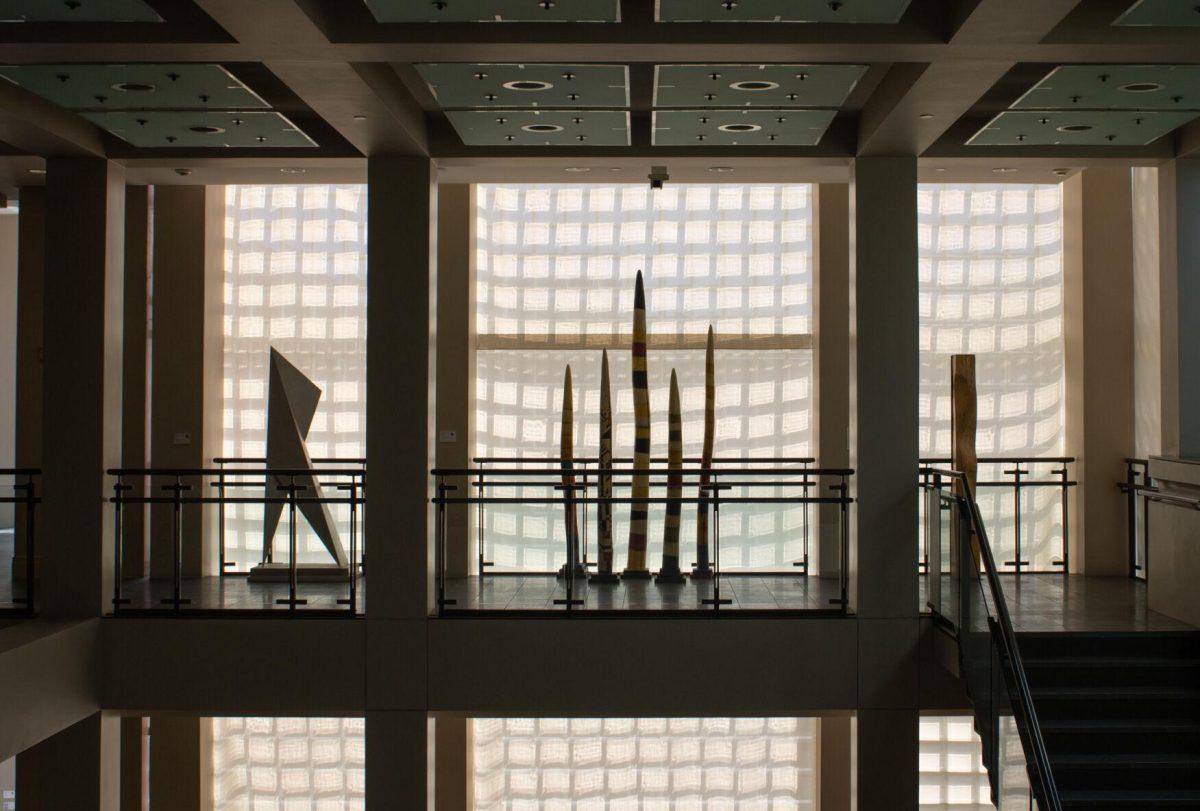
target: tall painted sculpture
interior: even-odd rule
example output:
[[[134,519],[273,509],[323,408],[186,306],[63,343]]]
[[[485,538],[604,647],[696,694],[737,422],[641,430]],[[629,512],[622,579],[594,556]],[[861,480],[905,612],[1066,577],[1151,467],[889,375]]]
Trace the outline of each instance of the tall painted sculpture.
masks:
[[[312,471],[312,464],[305,443],[322,391],[275,349],[270,349],[266,459],[268,468]],[[339,568],[348,568],[348,561],[326,503],[302,501],[296,505]],[[279,488],[293,483],[303,489],[298,491],[298,497],[308,499],[324,497],[314,472],[293,476],[272,475],[269,485],[269,496],[285,495]],[[277,502],[265,504],[263,561],[272,560],[273,541],[285,504]]]
[[[635,428],[634,469],[645,471],[650,465],[651,431],[647,372],[646,306],[642,275],[639,270],[636,279],[632,344],[632,374]],[[650,574],[646,567],[648,503],[632,503],[627,566],[622,575],[625,579],[648,579]],[[646,473],[632,475],[631,496],[635,499],[644,499],[649,497],[649,478]]]
[[[573,551],[576,575],[580,575],[585,573],[580,554],[578,516],[574,500],[577,496],[573,489],[575,482],[573,472],[573,392],[571,370],[569,363],[565,371],[560,439],[560,451],[565,519],[565,528],[568,545]],[[568,574],[571,561],[567,560],[560,571],[560,577]]]
[[[708,329],[705,365],[705,402],[703,440],[701,467],[706,470],[711,468],[713,458],[715,410],[715,381],[714,336],[712,325]],[[692,571],[693,578],[712,578],[712,571],[710,561],[709,536],[709,505],[705,500],[698,503],[697,526],[697,562]],[[707,493],[704,487],[710,483],[710,476],[706,473],[700,475],[699,486],[699,495],[702,499]]]
[[[680,399],[676,373],[673,368],[670,380],[668,429],[668,467],[667,498],[672,499],[682,498],[682,435]],[[656,583],[681,583],[685,581],[679,565],[679,543],[680,537],[681,503],[676,501],[667,503],[664,527],[664,539],[662,565],[656,579]]]
[[[591,583],[616,583],[619,579],[613,571],[614,555],[612,531],[612,504],[601,501],[597,505],[597,534],[599,554],[597,572],[590,577]],[[599,449],[598,466],[601,471],[612,470],[612,417],[609,368],[607,350],[602,351],[601,375]],[[598,479],[598,494],[601,499],[611,498],[613,489],[611,476],[601,475]]]

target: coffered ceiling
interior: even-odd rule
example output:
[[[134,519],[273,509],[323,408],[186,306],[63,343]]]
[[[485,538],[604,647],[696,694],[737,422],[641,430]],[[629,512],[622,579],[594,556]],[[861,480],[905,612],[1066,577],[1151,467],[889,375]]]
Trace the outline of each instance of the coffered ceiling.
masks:
[[[220,162],[293,160],[302,169],[389,151],[481,166],[536,159],[565,168],[594,161],[702,160],[721,167],[766,159],[818,162],[872,155],[912,154],[931,161],[1114,160],[1143,163],[1200,153],[1200,15],[1191,0],[635,0],[0,0],[0,156],[107,155],[135,166],[140,161]]]

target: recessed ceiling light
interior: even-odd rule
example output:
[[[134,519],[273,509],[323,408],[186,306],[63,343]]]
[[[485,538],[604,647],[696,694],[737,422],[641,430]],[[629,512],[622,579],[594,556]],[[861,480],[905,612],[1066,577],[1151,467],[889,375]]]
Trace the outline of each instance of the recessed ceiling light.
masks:
[[[363,121],[367,119],[367,116],[364,114],[356,114],[352,116],[352,120],[359,121]]]
[[[929,120],[935,118],[934,114],[930,113],[923,113],[919,114],[919,118],[923,120]]]
[[[1057,176],[1065,176],[1069,174],[1070,170],[1066,168],[1057,168],[1052,170],[1053,174]]]
[[[38,175],[46,175],[46,169],[42,168],[31,168],[27,171],[31,174]]]
[[[567,167],[563,170],[566,172],[573,173],[584,173],[592,171],[590,167],[582,167],[574,166],[572,167]]]
[[[1141,93],[1152,92],[1163,89],[1164,85],[1152,82],[1140,82],[1136,83],[1131,83],[1120,87],[1120,90],[1132,93]]]
[[[279,170],[281,174],[296,175],[305,174],[307,170],[303,168],[295,167],[289,167],[287,168],[282,168]]]
[[[522,91],[540,91],[552,88],[552,84],[548,82],[537,80],[517,80],[503,83],[503,87],[511,90]]]
[[[739,123],[729,124],[720,125],[718,129],[725,132],[740,133],[746,133],[761,130],[761,126],[756,124]]]
[[[1001,174],[1014,173],[1018,171],[1017,168],[1011,167],[996,167],[991,170],[994,173]]]
[[[611,172],[622,172],[624,168],[620,167],[610,167],[609,170]]]
[[[714,166],[709,168],[709,172],[720,173],[729,173],[734,171],[734,167],[726,166]]]
[[[193,170],[189,168],[178,168],[174,170],[177,175],[186,177],[193,174]]]
[[[1061,132],[1085,132],[1093,129],[1093,125],[1081,124],[1072,124],[1070,125],[1065,125],[1057,127],[1057,130]]]
[[[936,172],[943,172],[947,171],[946,167],[935,167],[934,170]]]
[[[562,131],[564,129],[561,125],[547,124],[540,124],[530,124],[522,126],[521,130],[534,133],[550,133]]]
[[[747,81],[741,81],[730,83],[732,89],[744,91],[759,92],[779,88],[778,83],[769,81],[759,80],[751,80]]]
[[[225,131],[223,128],[210,125],[198,125],[189,127],[189,130],[194,133],[201,134],[219,134]]]
[[[111,89],[123,92],[152,92],[156,89],[154,85],[150,84],[135,82],[122,82],[111,85]]]

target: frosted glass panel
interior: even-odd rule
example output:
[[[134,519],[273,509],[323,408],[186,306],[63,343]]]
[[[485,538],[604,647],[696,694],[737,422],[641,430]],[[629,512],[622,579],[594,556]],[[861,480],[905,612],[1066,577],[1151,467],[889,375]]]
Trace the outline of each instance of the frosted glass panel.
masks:
[[[920,718],[919,768],[920,772],[919,793],[919,807],[931,811],[991,811],[994,807],[990,800],[990,788],[986,771],[982,761],[982,741],[973,728],[973,718],[969,716],[937,716]]]

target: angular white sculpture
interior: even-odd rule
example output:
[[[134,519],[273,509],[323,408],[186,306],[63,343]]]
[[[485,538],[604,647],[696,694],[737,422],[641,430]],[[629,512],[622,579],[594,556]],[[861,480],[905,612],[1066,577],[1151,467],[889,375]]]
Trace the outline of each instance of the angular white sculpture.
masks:
[[[267,468],[313,470],[305,441],[322,393],[320,389],[272,346],[270,353],[267,423]],[[326,503],[300,501],[297,506],[338,566],[343,569],[348,566],[348,560]],[[285,496],[286,492],[278,489],[292,481],[305,488],[297,493],[298,498],[324,498],[314,473],[293,476],[271,476],[269,496]],[[269,560],[284,503],[267,503],[264,512],[264,561]]]

